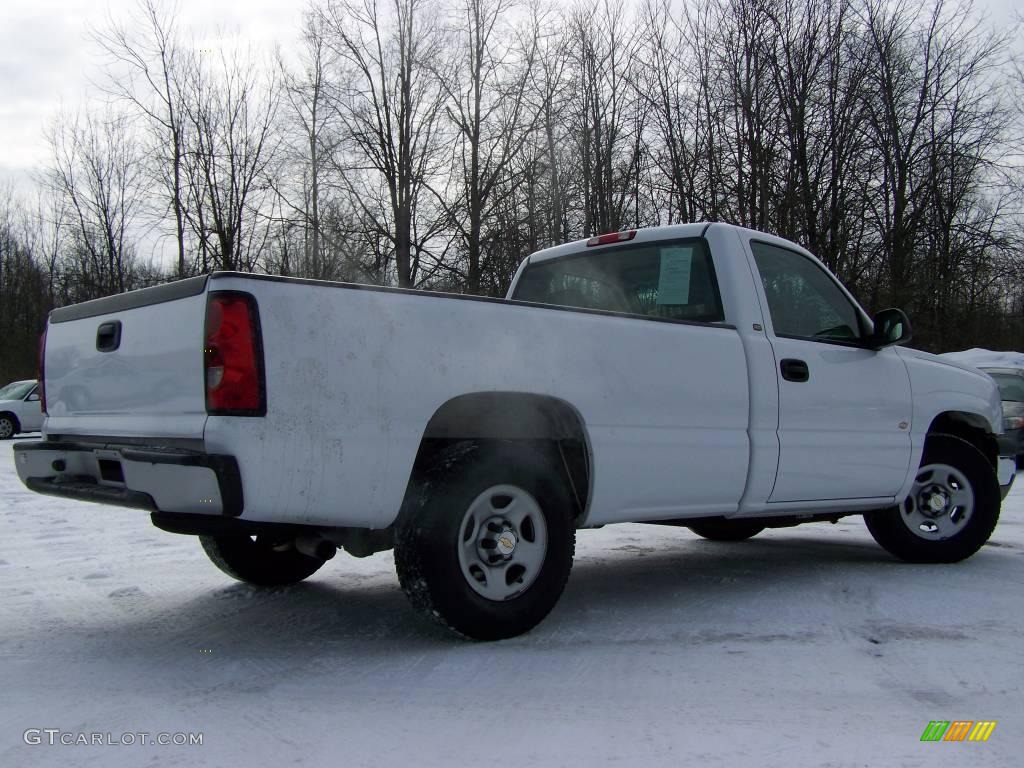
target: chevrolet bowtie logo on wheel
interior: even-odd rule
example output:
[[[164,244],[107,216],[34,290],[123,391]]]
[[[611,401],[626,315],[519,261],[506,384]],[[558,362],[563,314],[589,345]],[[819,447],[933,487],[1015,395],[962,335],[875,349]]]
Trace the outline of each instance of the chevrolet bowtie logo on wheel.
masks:
[[[920,741],[988,741],[998,721],[930,721],[921,737]]]

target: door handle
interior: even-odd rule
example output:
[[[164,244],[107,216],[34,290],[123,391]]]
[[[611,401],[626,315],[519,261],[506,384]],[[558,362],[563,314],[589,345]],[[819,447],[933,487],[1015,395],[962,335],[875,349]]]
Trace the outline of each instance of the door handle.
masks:
[[[120,321],[114,321],[101,324],[97,330],[96,343],[96,349],[101,352],[108,352],[116,350],[120,345],[122,325]]]
[[[783,359],[780,363],[780,369],[782,377],[788,381],[801,383],[809,381],[809,368],[805,361],[797,359]]]

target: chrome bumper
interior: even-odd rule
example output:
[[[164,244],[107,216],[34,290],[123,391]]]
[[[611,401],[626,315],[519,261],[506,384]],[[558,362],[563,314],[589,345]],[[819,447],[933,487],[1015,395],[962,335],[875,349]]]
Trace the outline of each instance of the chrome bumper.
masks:
[[[237,516],[241,514],[244,504],[238,465],[234,457],[193,452],[111,444],[94,444],[44,441],[14,444],[15,467],[22,481],[30,490],[49,495],[154,511]]]

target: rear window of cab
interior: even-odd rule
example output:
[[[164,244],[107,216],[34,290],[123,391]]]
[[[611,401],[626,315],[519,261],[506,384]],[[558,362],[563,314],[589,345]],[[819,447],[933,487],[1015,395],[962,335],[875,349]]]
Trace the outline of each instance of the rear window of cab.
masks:
[[[595,252],[584,252],[528,266],[524,271],[512,296],[514,300],[664,319],[698,322],[722,322],[724,318],[718,287],[706,241],[702,237],[618,246]]]

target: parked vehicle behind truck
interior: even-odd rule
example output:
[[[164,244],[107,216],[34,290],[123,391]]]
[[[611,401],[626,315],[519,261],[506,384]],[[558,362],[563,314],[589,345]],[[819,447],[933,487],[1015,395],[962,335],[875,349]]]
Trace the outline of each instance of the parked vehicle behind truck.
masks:
[[[1001,454],[1016,457],[1018,465],[1024,460],[1024,369],[1016,368],[997,368],[983,367],[983,371],[992,377],[999,389],[1002,401],[1004,433],[998,439]]]
[[[1016,456],[1018,468],[1024,461],[1024,353],[1008,351],[995,351],[975,348],[968,350],[941,354],[941,358],[974,367],[992,377],[998,387],[1002,401],[1003,419],[1003,432],[998,439],[999,453],[1005,456]]]
[[[1013,480],[1014,462],[997,453],[1002,421],[999,393],[989,376],[899,345],[910,339],[910,322],[898,309],[870,316],[811,253],[781,238],[724,224],[690,224],[615,233],[544,250],[523,260],[505,300],[224,272],[55,310],[50,316],[43,357],[45,440],[14,446],[18,472],[26,486],[41,493],[145,509],[162,530],[197,535],[211,560],[229,575],[254,584],[291,584],[314,574],[340,547],[357,557],[392,548],[401,585],[420,613],[472,639],[504,638],[530,630],[555,606],[570,573],[577,530],[619,522],[682,524],[709,538],[738,540],[770,528],[864,514],[871,534],[889,553],[911,562],[955,562],[970,556],[989,538],[998,520],[1001,493]]]
[[[37,382],[33,380],[23,380],[10,383],[0,388],[0,440],[7,439],[19,433],[40,431],[43,419]]]

